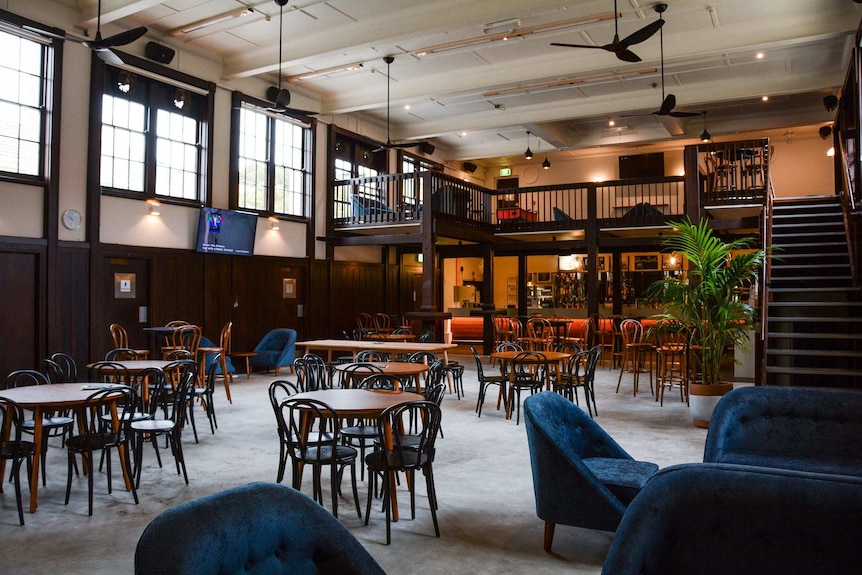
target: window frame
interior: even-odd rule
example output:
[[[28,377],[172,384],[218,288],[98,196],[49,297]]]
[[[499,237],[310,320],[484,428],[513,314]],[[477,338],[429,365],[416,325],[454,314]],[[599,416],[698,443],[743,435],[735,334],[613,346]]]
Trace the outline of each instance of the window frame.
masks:
[[[91,148],[90,153],[93,185],[99,194],[143,201],[156,201],[160,203],[196,207],[212,204],[213,129],[215,84],[126,53],[120,53],[123,65],[110,67],[119,70],[126,70],[143,78],[147,81],[153,81],[171,87],[183,89],[203,98],[200,115],[196,119],[199,123],[199,151],[197,175],[198,183],[198,198],[192,199],[156,194],[157,139],[158,135],[152,120],[160,110],[176,112],[169,107],[153,105],[157,97],[150,97],[146,100],[145,163],[144,191],[140,192],[101,186],[101,141],[103,98],[105,94],[118,95],[108,90],[106,82],[111,74],[106,64],[94,54],[92,58],[91,93]]]
[[[265,110],[271,103],[234,90],[232,97],[230,167],[229,185],[230,209],[246,211],[257,214],[262,217],[272,217],[282,220],[306,223],[312,220],[315,204],[314,189],[316,135],[316,119],[300,113],[270,113]],[[262,209],[240,205],[239,189],[240,139],[242,135],[240,131],[241,113],[243,109],[262,114],[267,118],[266,136],[267,158],[254,160],[265,164],[267,187],[266,207]],[[304,131],[302,155],[307,163],[307,167],[297,168],[275,163],[276,152],[275,122],[280,120],[288,124],[297,125]],[[301,172],[303,182],[303,215],[298,215],[274,210],[276,189],[276,172],[284,168]]]
[[[55,173],[59,160],[59,148],[50,144],[59,140],[61,88],[62,78],[63,44],[61,40],[49,36],[64,35],[62,30],[25,18],[13,13],[0,9],[0,28],[3,32],[41,44],[44,48],[41,59],[42,68],[40,72],[39,137],[37,144],[39,149],[38,174],[30,174],[0,170],[0,181],[6,182],[53,187],[51,183],[56,181]],[[38,33],[44,30],[45,36]]]

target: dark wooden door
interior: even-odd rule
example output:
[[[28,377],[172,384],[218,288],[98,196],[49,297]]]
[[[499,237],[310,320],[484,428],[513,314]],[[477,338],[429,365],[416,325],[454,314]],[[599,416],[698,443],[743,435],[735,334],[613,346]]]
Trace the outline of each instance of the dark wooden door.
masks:
[[[7,373],[20,369],[39,369],[39,352],[40,348],[39,335],[41,333],[38,310],[40,290],[39,255],[35,253],[16,253],[2,252],[0,256],[0,291],[3,295],[0,299],[0,339],[3,348],[0,354],[0,385],[4,383]]]

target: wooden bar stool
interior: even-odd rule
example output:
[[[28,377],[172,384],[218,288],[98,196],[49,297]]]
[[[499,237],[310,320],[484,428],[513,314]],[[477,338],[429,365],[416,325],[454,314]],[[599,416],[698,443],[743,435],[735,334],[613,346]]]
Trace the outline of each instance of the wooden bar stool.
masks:
[[[616,392],[619,392],[622,377],[624,373],[633,373],[633,395],[636,396],[638,389],[639,377],[640,373],[648,373],[650,381],[650,393],[654,394],[653,386],[652,359],[654,348],[652,344],[644,339],[644,332],[643,325],[636,319],[624,319],[620,326],[622,341],[622,359]]]

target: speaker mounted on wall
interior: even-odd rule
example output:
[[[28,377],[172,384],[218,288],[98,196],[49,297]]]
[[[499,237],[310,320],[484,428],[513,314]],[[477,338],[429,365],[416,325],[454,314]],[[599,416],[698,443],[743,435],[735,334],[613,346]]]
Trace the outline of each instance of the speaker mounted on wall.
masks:
[[[463,161],[463,170],[466,172],[471,173],[471,174],[475,172],[478,167],[477,165],[471,162],[469,162],[465,161],[464,163]]]
[[[428,142],[422,142],[419,147],[419,150],[424,153],[429,155],[433,154],[435,150],[435,146],[432,144]]]
[[[162,64],[169,64],[175,56],[175,50],[169,47],[150,41],[145,45],[145,56],[149,59]]]

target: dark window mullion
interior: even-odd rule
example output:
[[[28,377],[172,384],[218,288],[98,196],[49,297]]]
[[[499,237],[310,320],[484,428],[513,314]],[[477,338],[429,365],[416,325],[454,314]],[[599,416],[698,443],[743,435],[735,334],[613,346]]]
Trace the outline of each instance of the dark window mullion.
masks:
[[[145,174],[144,196],[151,198],[156,198],[156,172],[157,154],[156,150],[157,144],[157,125],[156,115],[157,109],[154,96],[155,90],[150,90],[147,105],[145,119]]]
[[[266,211],[275,215],[275,195],[276,169],[275,165],[276,131],[276,121],[272,118],[267,118],[268,146],[268,157],[266,161],[267,165],[267,177],[268,187],[267,192]]]

